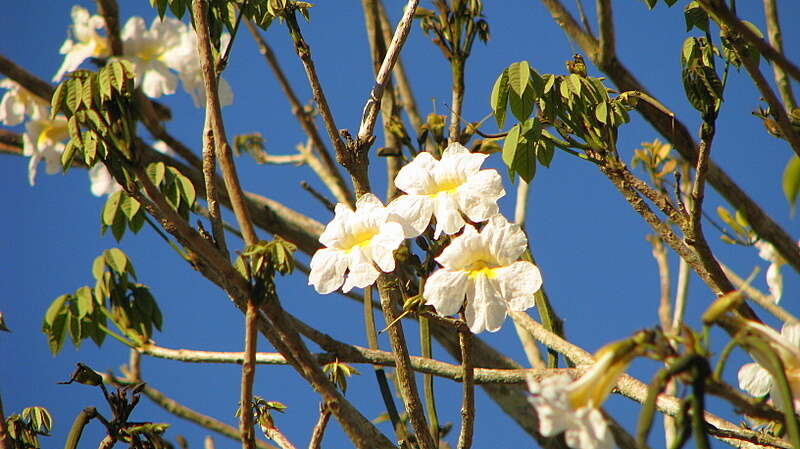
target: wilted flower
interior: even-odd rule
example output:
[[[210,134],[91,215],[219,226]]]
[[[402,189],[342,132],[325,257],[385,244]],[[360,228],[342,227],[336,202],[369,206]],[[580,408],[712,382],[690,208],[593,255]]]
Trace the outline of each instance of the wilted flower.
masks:
[[[759,252],[759,257],[771,263],[766,272],[766,281],[774,302],[778,303],[782,296],[783,282],[781,271],[781,266],[786,262],[771,243],[761,240],[754,243]]]
[[[780,334],[773,329],[760,323],[748,321],[746,326],[758,336],[764,339],[781,360],[794,400],[794,409],[800,411],[800,323],[787,323],[783,325]],[[743,365],[738,372],[739,387],[754,396],[759,397],[769,394],[773,401],[780,405],[781,397],[777,390],[777,386],[768,370],[763,367],[767,363],[758,352],[750,351],[752,356],[757,362]]]
[[[38,165],[41,160],[46,160],[46,173],[51,174],[58,172],[61,168],[60,156],[66,145],[62,142],[68,137],[67,122],[63,116],[59,116],[52,120],[46,119],[32,120],[26,123],[26,130],[23,136],[23,154],[30,157],[28,169],[28,177],[30,185],[34,185]]]
[[[0,88],[8,89],[0,101],[0,123],[9,126],[15,126],[23,122],[26,115],[34,119],[46,118],[48,113],[48,104],[37,96],[22,87],[16,82],[10,79],[3,79],[0,83]]]
[[[394,181],[396,186],[407,194],[397,198],[389,206],[393,213],[400,217],[407,237],[413,237],[421,234],[429,224],[432,216],[436,218],[435,239],[442,233],[453,234],[459,231],[465,224],[462,213],[472,222],[481,222],[498,213],[497,200],[505,194],[499,174],[494,170],[480,170],[481,165],[488,155],[471,153],[459,143],[452,143],[445,150],[440,160],[436,160],[430,153],[422,152],[399,171]]]
[[[389,212],[374,194],[366,194],[357,199],[355,212],[346,205],[339,202],[335,209],[335,217],[326,227],[319,240],[326,247],[317,251],[312,258],[310,265],[309,285],[313,285],[318,292],[325,294],[335,291],[344,283],[343,291],[348,292],[354,287],[364,288],[375,282],[380,274],[376,266],[385,272],[393,271],[395,267],[393,251],[398,248],[404,239],[402,228],[399,223],[388,221]]]
[[[617,380],[623,373],[636,353],[624,342],[614,342],[600,349],[595,356],[597,361],[576,381],[565,375],[552,376],[539,381],[529,380],[529,389],[531,393],[529,400],[536,410],[539,420],[539,431],[545,438],[564,433],[566,444],[572,449],[613,449],[615,442],[605,419],[600,411],[600,407],[610,393]]]
[[[71,14],[73,22],[71,29],[72,38],[66,38],[60,49],[60,53],[65,55],[65,59],[52,80],[56,82],[61,80],[64,74],[76,70],[87,58],[108,58],[111,54],[107,37],[99,35],[96,31],[106,26],[103,18],[98,15],[90,15],[87,9],[77,5],[72,8]]]
[[[466,225],[462,234],[454,239],[436,259],[443,267],[431,275],[426,281],[423,294],[428,304],[433,305],[440,315],[451,315],[458,312],[466,300],[465,313],[466,320],[472,332],[477,333],[486,330],[493,332],[499,330],[508,311],[523,311],[534,306],[534,293],[543,285],[539,269],[528,261],[517,261],[527,245],[527,239],[519,226],[510,223],[501,215],[493,215],[479,234],[472,225]]]

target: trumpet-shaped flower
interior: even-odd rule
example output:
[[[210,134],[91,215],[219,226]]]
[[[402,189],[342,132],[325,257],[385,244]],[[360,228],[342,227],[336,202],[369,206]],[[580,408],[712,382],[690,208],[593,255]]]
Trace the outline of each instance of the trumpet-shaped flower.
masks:
[[[601,349],[596,356],[597,361],[576,381],[565,375],[550,376],[540,381],[529,379],[530,402],[535,407],[539,420],[539,432],[547,438],[564,432],[567,446],[574,449],[612,449],[616,443],[599,408],[607,397],[617,380],[624,371],[633,357],[633,353],[628,350],[619,355],[613,348],[619,343],[613,343]]]
[[[343,291],[348,292],[354,287],[364,288],[375,282],[380,274],[379,269],[385,272],[393,271],[395,267],[393,251],[398,248],[404,239],[402,227],[398,222],[389,221],[389,211],[373,194],[365,194],[357,200],[355,212],[342,202],[336,206],[334,219],[328,224],[318,240],[326,247],[318,250],[312,258],[310,265],[309,285],[313,285],[318,292],[325,294],[335,291],[344,283]]]
[[[774,302],[778,303],[782,296],[783,282],[781,271],[781,266],[786,263],[771,243],[761,240],[754,243],[759,252],[759,257],[771,263],[766,272],[766,281]]]
[[[72,20],[71,33],[72,37],[65,40],[60,49],[60,53],[65,55],[65,59],[52,80],[56,82],[61,80],[64,74],[76,70],[87,58],[105,58],[111,56],[110,47],[107,37],[101,35],[96,32],[105,26],[103,18],[98,15],[90,15],[87,9],[80,6],[73,6],[71,13]]]
[[[46,172],[52,175],[61,169],[60,155],[63,151],[65,146],[63,142],[68,136],[67,121],[62,115],[52,120],[46,119],[32,120],[26,123],[26,130],[23,136],[23,154],[30,157],[28,169],[28,177],[30,185],[34,185],[39,161],[46,160]]]
[[[135,64],[135,80],[137,86],[141,86],[142,90],[147,96],[155,98],[174,93],[178,82],[177,76],[168,69],[172,68],[177,71],[179,62],[173,50],[181,44],[184,34],[190,33],[186,25],[174,18],[155,19],[148,30],[143,19],[139,17],[131,17],[121,31],[121,37],[123,41],[123,53]]]
[[[457,313],[464,303],[466,320],[473,334],[484,330],[499,331],[508,311],[523,311],[534,306],[534,293],[542,286],[542,279],[538,268],[530,262],[517,260],[526,247],[527,239],[519,226],[510,223],[501,215],[493,215],[479,233],[472,225],[466,225],[462,234],[454,239],[436,259],[443,267],[431,275],[426,281],[423,294],[428,304],[433,306],[440,315],[451,315]]]
[[[395,199],[389,206],[393,213],[400,217],[407,237],[419,236],[427,227],[433,215],[436,219],[435,239],[443,232],[448,235],[458,232],[466,223],[462,214],[474,222],[483,222],[498,213],[497,200],[505,194],[499,174],[494,170],[481,170],[480,167],[488,155],[470,153],[462,144],[452,143],[445,149],[440,160],[436,160],[430,153],[422,152],[399,171],[394,181],[396,186],[406,194]]]
[[[17,83],[10,79],[3,79],[0,83],[0,88],[8,89],[0,101],[0,123],[9,126],[15,126],[23,122],[26,116],[36,119],[46,118],[48,111],[48,104],[22,87]]]
[[[780,334],[771,328],[760,323],[748,322],[748,327],[757,335],[763,338],[775,352],[781,360],[792,393],[795,410],[800,411],[800,323],[785,323]],[[768,370],[762,367],[767,364],[757,352],[750,352],[756,362],[743,365],[738,372],[739,387],[754,396],[759,397],[769,394],[773,401],[780,405],[781,399],[777,385]]]

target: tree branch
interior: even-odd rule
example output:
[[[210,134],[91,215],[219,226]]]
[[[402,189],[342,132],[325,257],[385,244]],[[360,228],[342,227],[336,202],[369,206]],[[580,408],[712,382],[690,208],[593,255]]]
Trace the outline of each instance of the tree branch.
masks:
[[[777,6],[774,0],[763,0],[765,17],[768,37],[771,45],[778,53],[784,55],[781,29],[778,14]],[[770,65],[772,65],[775,82],[777,86],[787,111],[791,112],[796,107],[796,103],[790,81],[784,69],[774,62]]]

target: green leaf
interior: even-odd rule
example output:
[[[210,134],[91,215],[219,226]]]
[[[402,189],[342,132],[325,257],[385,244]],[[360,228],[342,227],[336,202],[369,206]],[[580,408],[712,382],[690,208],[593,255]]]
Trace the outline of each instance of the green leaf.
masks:
[[[87,109],[93,109],[93,104],[94,96],[96,92],[96,83],[95,76],[96,75],[92,74],[85,78],[82,84],[82,101]]]
[[[517,173],[529,184],[532,180],[536,171],[536,159],[533,142],[526,140],[518,145],[515,155],[513,166],[513,170]]]
[[[85,112],[88,120],[101,135],[108,134],[108,128],[101,117],[95,110],[91,109]]]
[[[93,262],[92,269],[92,274],[95,280],[99,280],[101,277],[105,269],[105,259],[104,254],[95,258]]]
[[[43,327],[48,326],[52,327],[52,324],[57,316],[63,311],[65,302],[70,298],[70,295],[65,294],[58,297],[52,302],[47,311],[44,318]]]
[[[508,100],[509,87],[508,80],[508,69],[505,69],[496,80],[491,93],[490,104],[499,129],[503,129],[505,120]]]
[[[783,174],[782,185],[784,194],[789,204],[792,216],[795,214],[797,199],[800,192],[800,158],[794,154],[786,166]]]
[[[120,203],[120,208],[129,221],[137,214],[140,208],[140,203],[135,199],[127,195],[123,195],[122,201]]]
[[[81,319],[77,317],[75,313],[71,313],[78,311],[76,309],[69,314],[68,320],[69,332],[72,342],[76,349],[80,347],[81,339]]]
[[[80,79],[75,78],[66,82],[68,85],[68,89],[66,95],[66,104],[70,112],[74,113],[79,109],[82,99],[82,85]]]
[[[126,255],[118,248],[112,248],[105,251],[105,259],[106,263],[116,274],[121,275],[127,271],[128,259]]]
[[[102,224],[109,226],[113,225],[116,216],[117,216],[122,198],[123,192],[121,191],[117,191],[109,196],[109,197],[105,204],[104,208],[102,212]]]
[[[92,295],[91,290],[88,286],[82,286],[75,292],[75,296],[77,299],[77,316],[81,319],[93,312],[94,300]]]
[[[523,91],[522,97],[517,96],[516,92],[510,92],[509,97],[513,115],[521,122],[523,122],[528,119],[533,111],[533,109],[535,102],[535,96],[532,88],[528,88]]]
[[[101,100],[107,100],[111,98],[112,92],[112,78],[113,74],[109,66],[107,65],[102,69],[100,71],[98,77],[99,88]]]
[[[178,18],[178,19],[182,19],[186,8],[186,4],[181,0],[172,0],[169,4],[171,10],[174,16]]]
[[[141,208],[130,220],[128,224],[129,229],[135,234],[139,232],[144,224],[145,218],[145,214]]]
[[[539,162],[545,167],[549,167],[552,160],[554,156],[554,145],[550,141],[544,140],[540,140],[536,146],[536,155]]]
[[[520,130],[521,126],[518,124],[510,129],[505,139],[502,154],[503,163],[511,170],[513,169],[513,164],[515,159],[520,136]]]
[[[598,121],[603,124],[607,124],[608,116],[608,104],[604,101],[599,103],[598,103],[595,109],[595,116]]]
[[[97,153],[98,141],[96,135],[93,131],[86,132],[86,137],[84,141],[84,161],[87,166],[93,166]]]
[[[556,76],[551,74],[547,74],[543,76],[546,81],[544,87],[544,94],[546,94],[550,92],[553,87],[556,80]]]
[[[74,144],[80,147],[83,147],[82,137],[81,134],[80,129],[76,115],[74,115],[69,118],[67,125],[70,137]]]
[[[581,82],[581,78],[578,74],[572,73],[566,79],[569,88],[571,92],[573,92],[576,96],[581,97],[581,88],[582,84]]]
[[[700,31],[709,32],[709,17],[696,0],[692,0],[684,9],[684,15],[686,26],[686,31],[689,32],[693,27],[697,27]]]
[[[155,162],[148,165],[146,170],[148,177],[151,181],[156,187],[160,186],[160,185],[164,178],[166,170],[164,162]]]
[[[112,222],[111,227],[112,234],[117,242],[121,241],[125,231],[126,227],[126,221],[123,213],[118,213],[114,218],[113,224]]]
[[[71,139],[66,145],[60,157],[61,164],[64,172],[65,172],[71,167],[73,160],[75,152],[77,148],[73,141]]]
[[[525,90],[526,90],[530,76],[530,68],[527,61],[515,62],[508,67],[508,78],[511,89],[516,93],[518,97],[522,97]]]
[[[125,85],[125,70],[119,60],[115,60],[109,63],[109,64],[113,74],[112,85],[119,93],[123,93]]]
[[[61,111],[64,105],[65,97],[67,89],[66,86],[67,82],[65,81],[57,86],[51,99],[51,106],[50,119],[53,120],[57,114]]]
[[[176,175],[176,182],[179,186],[181,191],[181,195],[189,206],[193,205],[196,198],[196,192],[194,186],[190,180],[175,169]]]
[[[48,344],[52,355],[57,355],[62,348],[66,335],[67,313],[65,309],[62,312],[56,316],[46,332],[48,340]]]

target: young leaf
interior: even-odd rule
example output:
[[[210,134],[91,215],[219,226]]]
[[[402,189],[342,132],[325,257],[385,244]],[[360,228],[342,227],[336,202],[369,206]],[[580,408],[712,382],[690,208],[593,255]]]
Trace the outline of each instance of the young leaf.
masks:
[[[102,224],[108,226],[112,226],[120,206],[121,201],[123,192],[122,191],[118,191],[110,195],[106,203],[102,212]]]
[[[525,89],[521,97],[520,97],[514,92],[510,92],[509,97],[513,115],[521,122],[522,122],[528,119],[533,111],[535,100],[534,93],[532,88]]]
[[[508,69],[505,69],[497,79],[492,90],[490,100],[490,104],[499,129],[503,129],[504,125],[507,107],[509,90],[508,77]]]
[[[93,312],[94,300],[90,288],[87,286],[82,286],[75,292],[75,296],[77,299],[77,316],[81,319]]]
[[[527,61],[521,61],[510,65],[507,69],[508,73],[508,78],[511,89],[516,93],[518,97],[522,97],[525,90],[526,90],[530,76],[530,68]]]
[[[503,161],[508,168],[512,170],[520,136],[520,125],[518,124],[509,130],[504,142],[502,157]]]
[[[105,251],[105,262],[116,274],[121,275],[127,271],[128,260],[126,255],[118,248],[112,248]]]

